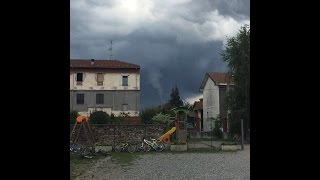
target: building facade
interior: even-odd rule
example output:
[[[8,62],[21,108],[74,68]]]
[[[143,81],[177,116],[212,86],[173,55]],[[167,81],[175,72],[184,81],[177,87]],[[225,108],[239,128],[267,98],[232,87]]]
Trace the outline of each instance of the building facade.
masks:
[[[225,73],[213,72],[209,72],[207,73],[206,73],[201,85],[199,91],[203,93],[203,118],[202,123],[203,131],[211,131],[211,128],[214,128],[214,121],[212,121],[212,118],[216,118],[220,115],[222,122],[222,131],[224,132],[228,132],[227,110],[225,100],[227,95],[227,91],[232,85],[233,87],[232,79]]]
[[[90,60],[70,59],[70,110],[77,110],[80,114],[87,113],[91,113],[95,111],[103,111],[111,115],[112,112],[116,117],[124,113],[130,116],[139,116],[140,102],[140,66],[135,64],[128,63],[117,60],[96,60],[92,59]]]

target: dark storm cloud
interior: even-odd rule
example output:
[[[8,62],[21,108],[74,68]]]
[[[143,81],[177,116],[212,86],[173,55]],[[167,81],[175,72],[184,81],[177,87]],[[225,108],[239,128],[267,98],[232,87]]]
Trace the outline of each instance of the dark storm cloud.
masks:
[[[141,106],[158,105],[168,101],[172,87],[177,84],[183,99],[197,95],[200,85],[205,73],[209,71],[226,71],[226,65],[221,59],[219,54],[227,37],[235,35],[241,25],[250,23],[249,1],[240,1],[204,0],[200,1],[182,0],[171,1],[167,0],[125,0],[103,1],[91,0],[87,1],[71,0],[71,35],[70,54],[71,58],[96,59],[109,59],[110,55],[109,46],[111,38],[113,42],[113,58],[141,65]]]

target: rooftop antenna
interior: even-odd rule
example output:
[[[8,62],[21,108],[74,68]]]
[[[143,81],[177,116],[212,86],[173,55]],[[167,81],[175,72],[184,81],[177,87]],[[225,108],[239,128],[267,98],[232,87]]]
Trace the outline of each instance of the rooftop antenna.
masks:
[[[111,39],[111,44],[108,50],[110,51],[110,60],[112,60],[112,41]]]

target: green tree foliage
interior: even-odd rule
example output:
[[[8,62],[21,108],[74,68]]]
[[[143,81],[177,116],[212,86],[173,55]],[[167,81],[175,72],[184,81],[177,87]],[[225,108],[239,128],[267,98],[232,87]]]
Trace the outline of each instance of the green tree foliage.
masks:
[[[155,123],[159,123],[165,125],[164,132],[164,133],[166,132],[173,127],[173,124],[171,124],[175,121],[171,120],[170,119],[170,115],[168,114],[162,114],[160,111],[160,113],[155,115],[154,117],[153,115],[152,121]]]
[[[152,121],[155,122],[161,123],[162,124],[166,124],[170,122],[170,115],[166,114],[162,114],[160,111],[160,113],[155,115],[155,116],[152,117]]]
[[[150,124],[152,123],[152,118],[161,111],[159,110],[161,109],[154,107],[149,107],[151,108],[146,108],[142,110],[140,114],[141,120],[143,123]]]
[[[170,95],[171,99],[169,101],[170,104],[175,107],[179,107],[183,105],[183,103],[181,99],[179,94],[179,90],[177,86],[175,85],[174,89],[173,87],[172,90],[172,91]]]
[[[171,111],[175,106],[171,104],[168,102],[169,103],[165,103],[164,105],[158,107],[161,113],[162,111],[163,114],[167,114],[173,117],[175,116],[174,112],[172,111]]]
[[[241,27],[241,28],[236,36],[227,39],[225,50],[223,50],[221,54],[223,61],[228,62],[229,71],[228,75],[233,75],[233,80],[234,86],[230,90],[228,94],[227,101],[227,107],[230,111],[229,117],[230,123],[230,129],[231,133],[240,133],[240,120],[243,119],[245,128],[250,128],[250,27],[248,25]]]
[[[141,110],[140,117],[142,122],[145,123],[150,124],[156,122],[152,118],[156,115],[160,113],[162,114],[160,116],[164,115],[162,116],[174,117],[175,115],[175,113],[171,110],[176,107],[180,107],[184,104],[180,97],[178,88],[176,85],[173,89],[172,87],[171,97],[169,101],[169,102],[166,103],[157,107],[151,107]]]

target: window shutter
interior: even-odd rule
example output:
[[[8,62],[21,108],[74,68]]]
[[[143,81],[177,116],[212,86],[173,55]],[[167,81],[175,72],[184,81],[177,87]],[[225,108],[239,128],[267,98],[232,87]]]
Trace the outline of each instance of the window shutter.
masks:
[[[103,73],[98,73],[97,76],[97,82],[103,82],[104,81],[104,77]]]

